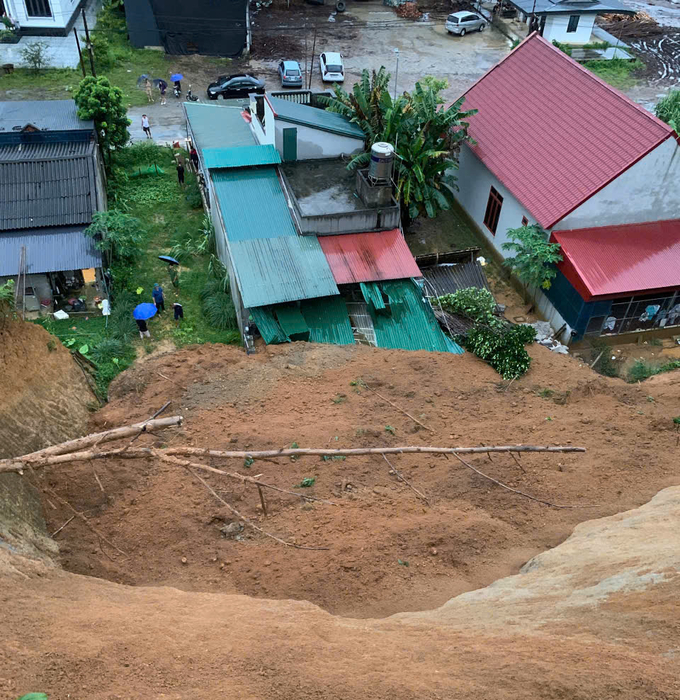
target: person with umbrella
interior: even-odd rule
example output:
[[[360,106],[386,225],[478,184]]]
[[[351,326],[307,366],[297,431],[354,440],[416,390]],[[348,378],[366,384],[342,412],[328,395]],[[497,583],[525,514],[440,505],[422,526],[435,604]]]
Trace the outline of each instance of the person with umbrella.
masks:
[[[159,313],[165,311],[164,301],[164,297],[163,290],[159,283],[155,283],[153,287],[152,294],[155,306]]]
[[[173,73],[169,78],[173,81],[174,87],[174,92],[176,97],[179,98],[181,94],[181,81],[184,76],[179,73]]]
[[[146,321],[154,316],[157,312],[156,305],[149,303],[144,303],[137,305],[133,311],[133,317],[137,324],[140,335],[140,339],[144,340],[144,337],[150,338],[150,333]]]

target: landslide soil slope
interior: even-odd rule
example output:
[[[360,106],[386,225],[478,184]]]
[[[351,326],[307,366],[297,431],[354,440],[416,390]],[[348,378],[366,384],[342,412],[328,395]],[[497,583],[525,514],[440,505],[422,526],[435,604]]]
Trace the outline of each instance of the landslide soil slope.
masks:
[[[10,699],[29,691],[48,691],[51,700],[74,698],[110,700],[213,698],[301,700],[313,699],[468,700],[675,700],[680,697],[680,615],[677,604],[680,564],[676,534],[680,519],[680,488],[665,489],[643,508],[581,525],[564,544],[533,559],[520,574],[456,598],[441,609],[423,613],[407,613],[381,621],[336,618],[307,602],[261,600],[213,593],[186,593],[173,588],[131,587],[57,571],[0,549],[0,606],[7,612],[0,627],[0,694]]]
[[[524,456],[519,467],[509,455],[469,459],[476,468],[514,487],[559,504],[586,504],[588,508],[553,509],[502,490],[452,460],[426,455],[395,456],[393,464],[432,501],[429,507],[393,476],[384,460],[375,456],[326,461],[315,458],[228,465],[291,491],[307,476],[317,480],[306,492],[340,504],[304,506],[297,499],[268,492],[269,517],[262,518],[257,492],[210,475],[205,477],[224,498],[271,533],[301,544],[329,547],[325,552],[290,549],[245,528],[242,541],[222,537],[219,528],[232,519],[227,511],[183,469],[149,460],[121,460],[63,466],[43,471],[39,477],[90,519],[94,526],[129,556],[123,557],[100,543],[79,520],[72,521],[58,536],[63,566],[70,571],[139,586],[167,585],[184,590],[312,601],[329,612],[354,617],[381,617],[400,612],[433,609],[460,593],[476,589],[517,571],[530,558],[563,542],[577,523],[641,506],[663,487],[680,483],[680,459],[672,417],[679,414],[680,375],[636,386],[600,377],[574,359],[532,347],[533,365],[527,376],[509,384],[474,357],[291,343],[248,358],[235,348],[206,345],[152,358],[120,376],[111,390],[111,402],[94,417],[93,431],[145,419],[171,399],[166,415],[180,413],[186,418],[181,430],[140,438],[136,444],[209,446],[220,449],[272,449],[297,444],[302,447],[355,447],[389,445],[573,444],[587,447],[587,454]],[[355,381],[360,378],[436,431],[430,434]],[[72,514],[45,504],[49,526],[57,530]],[[139,590],[129,596],[151,596]]]

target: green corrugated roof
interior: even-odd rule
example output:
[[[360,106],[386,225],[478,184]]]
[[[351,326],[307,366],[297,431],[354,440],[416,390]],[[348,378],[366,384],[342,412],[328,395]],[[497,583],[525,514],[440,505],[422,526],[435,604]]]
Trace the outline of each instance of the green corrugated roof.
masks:
[[[462,348],[446,338],[440,328],[429,303],[423,299],[421,290],[413,280],[398,280],[378,283],[389,299],[389,314],[377,313],[370,303],[369,312],[373,321],[378,347],[391,349],[422,350],[463,353]]]
[[[368,305],[373,307],[377,311],[381,311],[387,309],[382,296],[381,290],[377,283],[373,282],[366,283],[361,282],[360,287],[364,299]]]
[[[183,103],[184,110],[194,135],[195,143],[198,150],[216,147],[229,147],[253,145],[257,143],[250,126],[242,117],[243,108],[239,106],[229,106],[189,103]]]
[[[248,308],[336,294],[338,289],[320,244],[315,236],[299,236],[295,230],[287,203],[279,182],[275,166],[267,166],[256,168],[238,168],[210,171],[225,227],[228,244],[244,306]]]
[[[268,96],[268,98],[279,120],[302,125],[346,136],[364,140],[365,136],[360,127],[339,114],[318,108],[300,104],[285,99]]]
[[[280,155],[274,146],[270,144],[264,145],[254,145],[231,147],[223,147],[203,148],[202,151],[205,167],[209,169],[244,167],[275,164],[281,163]]]
[[[212,171],[211,176],[221,211],[229,241],[248,240],[286,236],[297,236],[284,194],[281,188],[275,167],[265,167],[253,169],[233,169]]]
[[[317,238],[313,236],[294,236],[229,241],[229,246],[244,307],[249,308],[337,294],[338,289]],[[240,204],[247,209],[252,203],[244,202]]]
[[[283,332],[292,340],[309,340],[310,330],[300,310],[297,305],[279,305],[274,308],[276,317]]]
[[[355,341],[345,302],[341,295],[307,300],[301,303],[301,311],[310,329],[309,341],[313,342],[343,345],[352,345]]]
[[[285,333],[280,322],[282,315],[286,315],[294,308],[300,313],[306,325],[309,335],[309,342],[324,343],[342,345],[351,345],[355,342],[344,299],[339,295],[303,300],[295,307],[288,305],[279,305],[249,309],[250,313],[255,321],[265,342],[271,344],[290,342],[291,338]]]
[[[253,319],[262,337],[267,344],[276,344],[290,342],[290,341],[282,330],[270,307],[259,307],[248,310]]]

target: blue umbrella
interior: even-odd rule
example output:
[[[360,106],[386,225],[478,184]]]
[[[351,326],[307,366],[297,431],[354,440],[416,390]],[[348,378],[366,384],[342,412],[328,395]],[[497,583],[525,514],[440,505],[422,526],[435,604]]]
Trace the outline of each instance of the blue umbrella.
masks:
[[[184,77],[182,74],[176,73],[177,74],[172,74],[170,77],[173,82],[181,81]]]
[[[156,306],[152,303],[143,303],[138,305],[137,305],[133,311],[133,318],[137,320],[146,320],[151,318],[156,315],[157,311]]]
[[[161,255],[157,257],[162,261],[166,262],[171,265],[180,265],[180,262],[176,259],[172,257],[163,255]]]

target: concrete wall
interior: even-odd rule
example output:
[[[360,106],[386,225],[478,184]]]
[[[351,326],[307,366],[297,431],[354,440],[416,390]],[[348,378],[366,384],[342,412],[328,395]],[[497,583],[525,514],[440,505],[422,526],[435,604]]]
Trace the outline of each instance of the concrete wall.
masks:
[[[623,224],[627,224],[680,218],[680,189],[677,185],[680,178],[680,157],[678,144],[671,138],[664,142],[633,166],[567,216],[554,227],[557,230]]]
[[[262,100],[264,111],[264,124],[261,123],[257,115],[257,95],[253,94],[250,98],[250,109],[252,117],[251,126],[257,142],[261,145],[275,145],[276,139],[276,132],[274,112],[269,101],[266,97]]]
[[[283,128],[297,128],[297,160],[331,158],[363,152],[364,140],[360,139],[344,136],[313,128],[287,122],[276,118],[275,146],[283,159]]]
[[[500,182],[474,154],[468,146],[464,145],[461,150],[459,162],[459,170],[452,173],[457,179],[458,190],[455,197],[484,235],[503,257],[508,257],[510,253],[502,250],[501,245],[508,240],[506,235],[507,229],[516,228],[522,225],[522,218],[526,217],[530,225],[537,222],[531,215]],[[494,236],[484,223],[484,218],[490,191],[492,186],[504,197],[496,233]]]
[[[543,32],[543,36],[546,40],[551,42],[555,40],[562,43],[575,44],[586,44],[590,42],[596,14],[580,14],[578,26],[575,32],[568,33],[567,31],[570,15],[564,14],[558,15],[547,15],[546,22]]]

